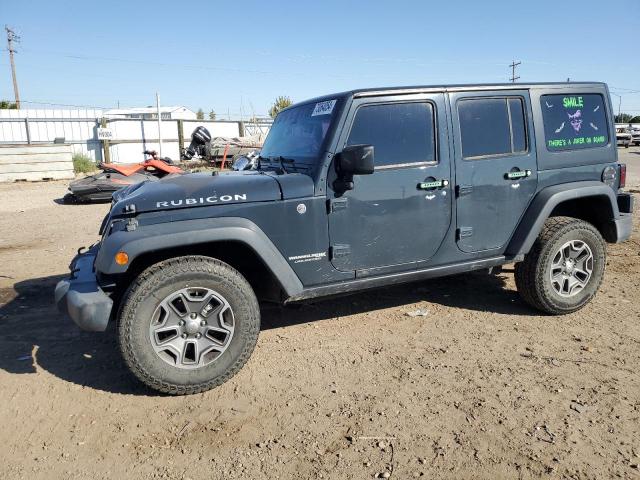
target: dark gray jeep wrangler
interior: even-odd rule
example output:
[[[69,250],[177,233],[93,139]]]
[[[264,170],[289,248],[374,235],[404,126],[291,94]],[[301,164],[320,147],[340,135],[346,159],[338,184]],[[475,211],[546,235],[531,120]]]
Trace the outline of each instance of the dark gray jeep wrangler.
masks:
[[[622,242],[630,236],[633,196],[623,192],[626,168],[617,162],[616,137],[608,87],[601,83],[560,83],[421,87],[357,90],[318,98],[292,106],[278,114],[254,170],[213,174],[191,174],[133,186],[115,194],[112,206],[101,227],[102,240],[72,260],[70,279],[59,282],[55,294],[59,308],[85,330],[103,331],[112,317],[117,323],[120,348],[127,364],[139,379],[152,388],[175,395],[205,391],[226,381],[244,365],[256,344],[260,327],[259,299],[287,303],[515,263],[515,281],[524,301],[545,313],[564,314],[578,310],[592,299],[603,280],[607,242]]]

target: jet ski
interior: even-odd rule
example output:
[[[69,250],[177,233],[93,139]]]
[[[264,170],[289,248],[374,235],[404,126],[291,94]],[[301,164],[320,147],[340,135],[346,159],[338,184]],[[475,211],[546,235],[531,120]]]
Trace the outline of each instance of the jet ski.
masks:
[[[136,164],[112,164],[104,163],[99,165],[101,172],[70,182],[69,191],[63,198],[64,203],[68,204],[81,203],[93,203],[110,202],[113,193],[125,187],[147,181],[153,182],[170,175],[177,175],[186,173],[179,167],[174,165],[170,158],[159,159],[155,151],[145,151],[144,153],[152,158]]]

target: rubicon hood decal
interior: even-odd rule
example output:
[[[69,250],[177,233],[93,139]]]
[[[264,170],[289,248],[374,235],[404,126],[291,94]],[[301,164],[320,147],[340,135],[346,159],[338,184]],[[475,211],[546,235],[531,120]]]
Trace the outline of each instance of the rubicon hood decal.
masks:
[[[163,179],[157,182],[145,183],[129,193],[117,197],[118,206],[113,207],[118,211],[124,211],[124,206],[134,204],[136,212],[171,210],[183,208],[194,208],[222,204],[273,201],[282,199],[281,189],[278,182],[272,176],[249,172],[234,173],[213,175],[203,173],[182,175]]]
[[[221,196],[213,195],[206,197],[178,199],[180,200],[160,201],[156,202],[156,208],[161,208],[178,207],[184,205],[190,206],[191,205],[210,204],[247,201],[247,194],[222,195]]]

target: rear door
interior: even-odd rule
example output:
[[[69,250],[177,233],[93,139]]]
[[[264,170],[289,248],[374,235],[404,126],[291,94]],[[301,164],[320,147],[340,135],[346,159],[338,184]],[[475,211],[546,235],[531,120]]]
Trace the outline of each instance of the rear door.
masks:
[[[359,276],[390,270],[404,270],[412,268],[416,262],[429,259],[438,250],[450,226],[452,211],[449,152],[444,94],[439,93],[355,99],[352,105],[339,144],[340,151],[346,145],[365,144],[374,146],[375,170],[373,174],[354,176],[354,189],[344,192],[331,191],[331,174],[328,181],[329,211],[329,227],[331,246],[331,261],[336,268],[343,271],[357,271]]]
[[[457,241],[459,248],[465,252],[474,252],[499,249],[506,245],[536,191],[537,183],[537,168],[530,101],[528,91],[507,90],[491,92],[468,92],[451,94],[450,99],[454,125],[456,182]]]

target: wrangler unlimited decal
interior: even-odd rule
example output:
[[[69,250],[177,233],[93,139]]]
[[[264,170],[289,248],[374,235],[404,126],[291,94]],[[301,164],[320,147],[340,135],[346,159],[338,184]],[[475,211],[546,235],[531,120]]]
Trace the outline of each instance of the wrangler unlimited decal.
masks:
[[[316,253],[306,254],[301,255],[293,256],[288,257],[288,260],[294,263],[301,263],[306,262],[317,261],[327,256],[327,252],[320,252]]]
[[[193,198],[189,198],[177,200],[165,201],[156,202],[156,208],[175,206],[187,205],[210,204],[221,202],[242,201],[247,201],[247,194],[235,194],[233,195],[223,195],[219,197],[216,195],[205,197]]]

